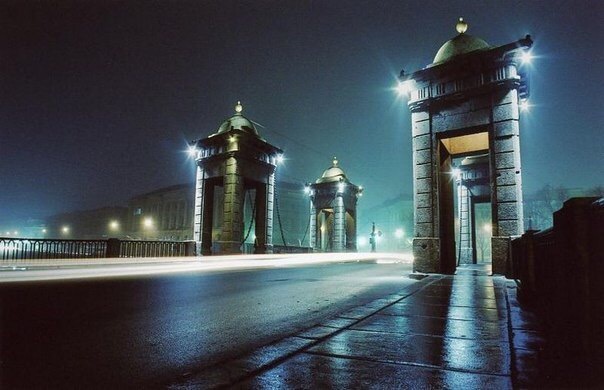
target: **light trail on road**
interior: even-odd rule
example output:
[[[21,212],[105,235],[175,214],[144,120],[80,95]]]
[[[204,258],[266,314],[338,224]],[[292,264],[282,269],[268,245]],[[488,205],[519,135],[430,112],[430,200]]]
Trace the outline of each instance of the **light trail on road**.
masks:
[[[296,267],[333,263],[354,262],[366,262],[411,264],[413,260],[411,254],[397,253],[314,253],[306,254],[242,255],[232,255],[209,257],[190,257],[161,259],[157,258],[146,259],[118,259],[124,261],[116,264],[116,259],[98,259],[70,262],[63,260],[33,264],[5,266],[0,275],[0,283],[32,281],[79,279],[130,276],[139,276],[176,273],[230,271],[250,269]],[[60,267],[51,269],[39,269],[43,267]]]

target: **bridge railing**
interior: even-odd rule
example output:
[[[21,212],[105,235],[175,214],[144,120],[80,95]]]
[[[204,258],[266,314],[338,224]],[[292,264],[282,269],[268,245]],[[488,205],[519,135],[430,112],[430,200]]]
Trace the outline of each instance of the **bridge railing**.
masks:
[[[106,240],[76,240],[54,239],[35,239],[0,237],[0,261],[59,259],[105,258],[130,257],[161,257],[194,256],[194,242],[155,241],[145,241],[110,239]]]
[[[554,213],[554,224],[552,228],[542,231],[528,231],[519,238],[512,241],[511,269],[506,276],[516,279],[518,286],[518,297],[522,302],[533,305],[548,326],[553,339],[565,340],[556,344],[556,348],[560,348],[560,353],[604,359],[604,332],[600,331],[604,326],[604,283],[600,282],[604,274],[604,198],[572,198],[565,202],[563,208]]]
[[[88,258],[105,257],[107,246],[107,240],[74,240],[52,239],[29,239],[0,237],[0,260],[10,260],[72,258]]]

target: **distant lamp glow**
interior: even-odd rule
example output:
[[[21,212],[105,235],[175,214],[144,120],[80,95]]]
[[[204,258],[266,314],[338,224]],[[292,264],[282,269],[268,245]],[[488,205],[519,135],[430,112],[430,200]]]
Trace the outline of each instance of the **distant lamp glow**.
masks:
[[[362,247],[367,245],[368,241],[367,237],[363,236],[359,236],[357,242],[358,246]]]
[[[231,135],[228,140],[229,140],[230,143],[234,143],[236,141],[236,137]]]
[[[61,231],[63,234],[67,234],[71,231],[70,230],[69,226],[63,226],[61,230]]]
[[[311,190],[309,186],[307,184],[304,188],[305,195],[306,194],[310,194]]]
[[[189,145],[187,152],[190,157],[196,157],[197,153],[197,149],[195,145]]]
[[[399,96],[405,96],[409,95],[412,89],[411,82],[410,80],[406,80],[408,81],[399,82],[396,87],[396,90]]]
[[[243,106],[242,106],[240,101],[238,101],[235,107],[235,110],[237,114],[240,114],[242,112],[243,108]]]
[[[399,228],[395,230],[395,237],[400,238],[402,238],[404,235],[404,230],[400,228]]]
[[[119,222],[114,220],[112,221],[110,221],[109,226],[110,230],[111,230],[115,231],[119,229]]]
[[[528,111],[530,107],[528,100],[522,100],[519,105],[520,109],[523,111]]]
[[[483,230],[486,232],[490,233],[492,230],[492,226],[489,224],[484,224],[483,226]]]
[[[11,234],[10,231],[6,231],[6,235],[9,236]]]
[[[42,231],[43,234],[46,234],[47,233],[47,229],[45,228],[43,228]]]
[[[153,219],[149,217],[148,217],[143,220],[143,227],[148,228],[154,227],[153,226]]]
[[[18,231],[14,231],[14,235],[18,235],[20,233]]]
[[[460,179],[461,177],[461,170],[458,168],[453,168],[451,172],[452,176],[454,176],[456,179]]]
[[[281,154],[280,154],[276,156],[276,163],[279,165],[283,163],[284,161],[284,156]]]
[[[533,58],[530,52],[531,51],[523,51],[520,57],[523,64],[530,64]]]

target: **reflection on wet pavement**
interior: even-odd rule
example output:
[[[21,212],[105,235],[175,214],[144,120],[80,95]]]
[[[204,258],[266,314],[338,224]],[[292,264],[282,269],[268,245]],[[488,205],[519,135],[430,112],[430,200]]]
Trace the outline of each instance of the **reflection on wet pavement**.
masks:
[[[412,294],[365,318],[354,317],[355,311],[343,317],[359,318],[359,321],[247,382],[247,386],[265,388],[297,387],[355,388],[361,387],[384,388],[512,388],[510,346],[508,334],[508,318],[503,278],[488,276],[491,270],[478,266],[459,268],[456,275],[441,277]]]

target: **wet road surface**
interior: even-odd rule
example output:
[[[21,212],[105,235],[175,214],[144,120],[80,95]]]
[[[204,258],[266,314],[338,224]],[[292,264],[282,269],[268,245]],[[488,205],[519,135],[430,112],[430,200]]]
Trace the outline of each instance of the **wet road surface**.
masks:
[[[0,284],[0,388],[66,388],[153,387],[160,386],[201,367],[223,360],[233,358],[266,344],[314,325],[331,316],[385,295],[393,293],[414,282],[405,276],[412,271],[409,264],[343,263],[283,268],[159,275],[118,277],[82,280],[25,282]]]

